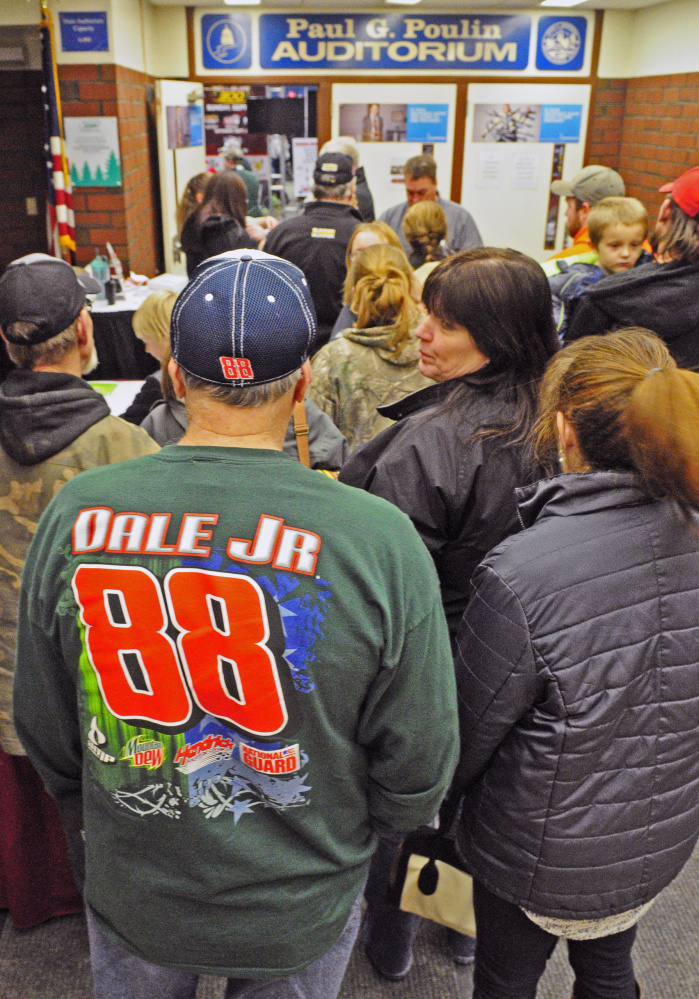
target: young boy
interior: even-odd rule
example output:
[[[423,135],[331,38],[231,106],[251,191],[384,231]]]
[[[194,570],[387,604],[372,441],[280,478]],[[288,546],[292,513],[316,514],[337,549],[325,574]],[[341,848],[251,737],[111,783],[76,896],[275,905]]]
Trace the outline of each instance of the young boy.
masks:
[[[609,197],[600,201],[591,209],[588,219],[588,228],[594,252],[581,256],[575,262],[561,258],[550,262],[556,269],[549,277],[553,301],[554,317],[561,341],[578,300],[585,289],[608,275],[625,272],[639,263],[648,263],[653,258],[642,248],[648,229],[648,214],[641,202],[634,198],[622,197]]]

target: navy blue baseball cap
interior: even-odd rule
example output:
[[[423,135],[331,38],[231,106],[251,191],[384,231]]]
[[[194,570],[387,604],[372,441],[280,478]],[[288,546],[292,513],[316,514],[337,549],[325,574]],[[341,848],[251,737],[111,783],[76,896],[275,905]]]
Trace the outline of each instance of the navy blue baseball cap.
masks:
[[[254,249],[228,251],[208,259],[199,265],[176,301],[171,318],[171,352],[174,359],[186,372],[208,383],[238,387],[262,384],[282,379],[298,370],[309,357],[316,334],[316,315],[306,279],[299,268],[285,260]]]

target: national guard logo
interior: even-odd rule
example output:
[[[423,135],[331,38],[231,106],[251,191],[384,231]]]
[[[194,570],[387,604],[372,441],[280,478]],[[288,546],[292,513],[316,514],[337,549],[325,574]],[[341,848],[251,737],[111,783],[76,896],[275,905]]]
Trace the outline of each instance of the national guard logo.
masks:
[[[250,46],[251,24],[249,15],[241,14],[221,16],[207,14],[201,18],[202,59],[204,67],[208,69],[229,68],[243,69],[251,67]]]

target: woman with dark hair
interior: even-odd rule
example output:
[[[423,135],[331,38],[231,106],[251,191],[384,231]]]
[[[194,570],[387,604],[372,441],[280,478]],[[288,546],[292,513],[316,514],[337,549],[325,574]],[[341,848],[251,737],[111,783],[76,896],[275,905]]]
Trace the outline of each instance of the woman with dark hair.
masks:
[[[397,422],[354,453],[343,469],[341,480],[387,498],[410,516],[435,559],[452,638],[466,607],[471,573],[489,550],[518,526],[513,488],[526,482],[530,475],[524,444],[534,419],[538,385],[547,364],[557,347],[548,281],[536,261],[514,250],[483,247],[461,252],[444,262],[427,277],[422,298],[428,314],[417,328],[420,372],[436,383],[379,412]]]
[[[482,247],[464,251],[443,262],[428,276],[422,293],[427,315],[417,329],[420,371],[436,383],[378,411],[397,422],[356,451],[342,469],[340,480],[391,500],[410,517],[431,553],[440,579],[443,602],[453,642],[469,598],[471,574],[489,550],[519,528],[513,490],[532,479],[525,443],[534,420],[539,382],[557,347],[548,281],[539,263],[514,250]],[[367,952],[375,968],[388,979],[401,979],[410,969],[417,917],[387,909],[381,900],[396,847],[382,841],[370,875],[368,891],[370,930]],[[473,943],[452,932],[450,937],[454,959],[461,964],[473,960]]]
[[[256,248],[259,244],[246,233],[245,226],[247,196],[244,182],[231,170],[212,175],[205,188],[202,202],[185,221],[181,234],[180,241],[187,258],[187,272],[189,277],[202,261],[228,250]]]
[[[648,331],[635,328],[577,341],[557,355],[544,376],[535,440],[538,459],[552,476],[518,492],[523,531],[489,554],[473,577],[473,594],[458,634],[456,663],[463,754],[455,783],[466,793],[457,836],[458,850],[472,874],[478,938],[473,997],[531,999],[558,938],[565,937],[576,978],[573,999],[635,999],[639,995],[631,955],[637,923],[659,892],[679,874],[699,835],[699,732],[695,721],[699,684],[699,628],[695,606],[699,571],[699,374],[677,368],[663,342]]]

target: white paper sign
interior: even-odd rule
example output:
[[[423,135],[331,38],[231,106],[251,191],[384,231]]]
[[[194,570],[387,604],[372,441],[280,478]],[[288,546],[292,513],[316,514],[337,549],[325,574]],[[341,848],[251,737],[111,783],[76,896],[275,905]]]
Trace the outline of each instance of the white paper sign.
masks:
[[[315,163],[318,156],[318,145],[317,138],[292,138],[294,195],[297,198],[304,198],[310,194],[313,181],[313,175]]]
[[[514,154],[513,161],[513,170],[512,189],[536,189],[538,186],[539,164],[539,155],[536,153],[520,152]]]
[[[64,125],[66,152],[70,166],[71,181],[74,188],[95,186],[104,187],[122,186],[122,179],[117,117],[65,117]]]
[[[505,149],[489,149],[483,148],[478,150],[478,165],[477,188],[504,188]]]

